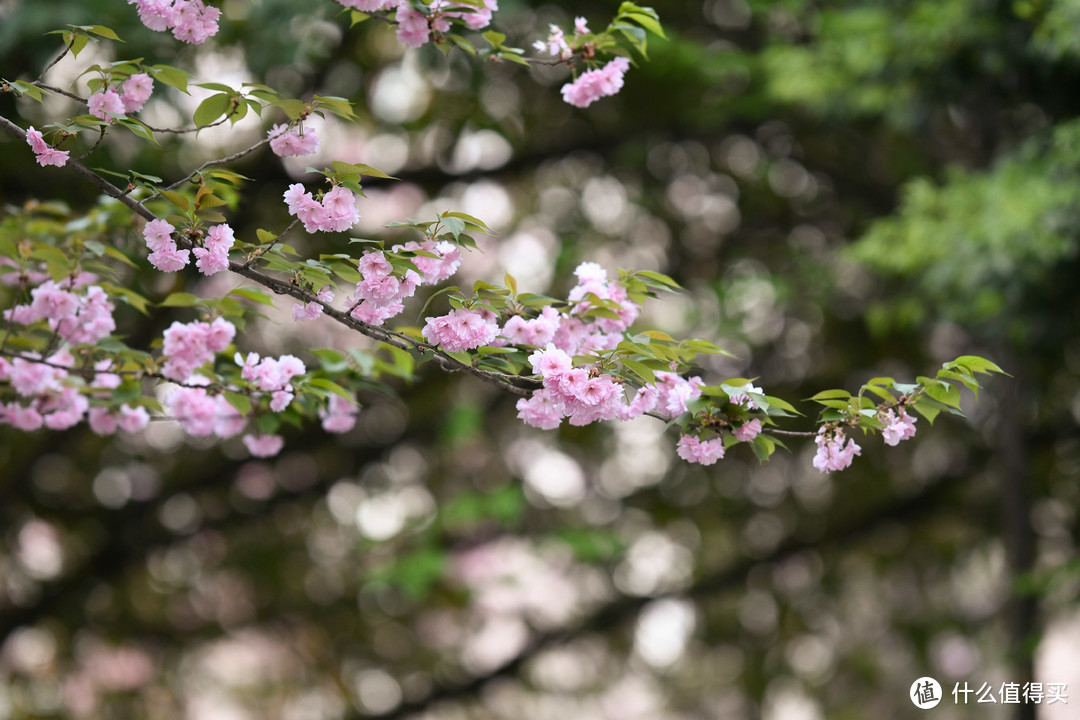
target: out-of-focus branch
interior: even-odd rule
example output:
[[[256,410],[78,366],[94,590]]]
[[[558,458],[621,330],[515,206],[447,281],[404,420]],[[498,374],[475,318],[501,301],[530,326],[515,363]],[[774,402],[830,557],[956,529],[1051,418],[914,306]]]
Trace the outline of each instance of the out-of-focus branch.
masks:
[[[667,596],[676,597],[706,598],[743,585],[753,568],[782,562],[802,552],[827,546],[847,547],[855,541],[863,540],[884,522],[897,521],[914,521],[933,514],[947,506],[943,501],[957,483],[949,480],[943,480],[926,487],[917,494],[886,503],[875,510],[855,518],[830,518],[823,524],[832,530],[822,537],[806,540],[793,535],[766,557],[755,559],[745,559],[703,577],[686,590]],[[634,617],[645,606],[662,596],[626,597],[604,606],[572,628],[537,635],[516,657],[493,670],[461,685],[437,687],[424,698],[403,704],[391,712],[376,716],[380,720],[401,720],[428,710],[440,702],[465,699],[477,695],[490,683],[500,678],[518,675],[528,662],[544,650],[563,644],[590,633],[604,632]],[[349,720],[358,720],[372,716],[355,714],[347,716]]]

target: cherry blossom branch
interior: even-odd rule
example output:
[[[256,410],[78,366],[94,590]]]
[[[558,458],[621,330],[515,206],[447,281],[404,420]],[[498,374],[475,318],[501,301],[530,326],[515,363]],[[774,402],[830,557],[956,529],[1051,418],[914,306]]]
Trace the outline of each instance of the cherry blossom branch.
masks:
[[[433,360],[445,371],[466,373],[498,386],[509,392],[524,396],[530,394],[532,388],[523,387],[517,383],[522,381],[519,377],[487,370],[462,363],[427,343],[396,332],[364,323],[329,305],[315,299],[313,295],[301,287],[280,279],[272,277],[244,263],[230,260],[229,271],[251,280],[279,295],[287,295],[303,302],[319,302],[323,307],[324,313],[343,325],[373,339],[407,351],[416,350],[422,353],[429,353]],[[147,221],[159,219],[157,215],[111,183],[98,175],[77,160],[70,160],[65,166],[89,181],[108,195],[118,200]],[[0,128],[25,142],[26,134],[20,127],[0,115]]]
[[[39,75],[39,79],[44,77],[50,69],[60,62],[72,49],[76,40],[76,36],[72,34],[69,40],[65,45],[62,51],[50,62],[46,66]]]
[[[196,176],[208,168],[227,164],[243,157],[271,142],[279,136],[288,132],[288,128],[276,134],[266,137],[247,148],[226,157],[208,161],[204,163],[183,178],[167,186],[164,190],[171,191],[190,181]],[[224,121],[228,118],[223,118],[220,122],[205,126],[209,128]],[[161,195],[159,191],[147,199],[152,199]]]
[[[102,126],[99,130],[99,136],[90,149],[78,157],[79,162],[87,158],[95,152],[101,144],[106,133],[107,126]]]
[[[762,433],[769,434],[786,436],[812,438],[818,434],[812,431],[798,431],[784,430],[770,427],[762,429]]]

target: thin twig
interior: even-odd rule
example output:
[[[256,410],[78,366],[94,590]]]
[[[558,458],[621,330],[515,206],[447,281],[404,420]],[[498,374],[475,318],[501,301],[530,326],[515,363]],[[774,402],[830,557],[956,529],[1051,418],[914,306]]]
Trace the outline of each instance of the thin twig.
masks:
[[[78,157],[79,162],[80,161],[84,160],[95,152],[102,142],[107,130],[107,126],[103,126],[99,128],[99,135],[92,147],[83,154]]]

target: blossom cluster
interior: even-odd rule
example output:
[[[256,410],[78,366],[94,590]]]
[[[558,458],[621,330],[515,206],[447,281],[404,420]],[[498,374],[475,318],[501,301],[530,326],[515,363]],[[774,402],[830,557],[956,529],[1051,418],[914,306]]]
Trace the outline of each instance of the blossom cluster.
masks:
[[[483,0],[482,6],[478,6],[456,3],[451,0],[433,0],[427,4],[427,13],[422,12],[414,8],[408,0],[336,0],[341,6],[366,13],[391,10],[396,10],[397,34],[399,42],[411,47],[420,47],[430,40],[432,32],[444,34],[450,31],[452,20],[457,19],[464,23],[469,29],[476,30],[486,27],[490,24],[493,12],[498,9],[497,0]]]
[[[217,33],[220,10],[212,6],[208,6],[201,0],[128,0],[128,4],[136,5],[140,19],[147,28],[157,31],[166,31],[171,30],[174,37],[181,41],[193,44],[201,44]]]
[[[340,232],[350,229],[359,219],[355,194],[343,186],[337,185],[318,200],[299,183],[290,185],[284,196],[290,215],[298,217],[309,234],[319,231],[328,232]]]
[[[815,440],[817,450],[812,462],[814,467],[823,473],[842,470],[850,466],[855,456],[861,455],[861,447],[852,439],[846,438],[843,429],[824,426],[819,430]]]
[[[121,86],[119,90],[112,86],[107,86],[90,96],[87,101],[90,114],[100,119],[110,122],[124,115],[140,111],[153,93],[153,80],[147,73],[138,73],[128,77]]]
[[[204,274],[209,276],[229,268],[228,253],[236,240],[232,228],[227,224],[222,223],[211,227],[208,231],[202,247],[195,247],[192,252],[196,259],[196,266]]]
[[[325,286],[316,293],[316,300],[310,301],[305,304],[295,303],[292,312],[292,317],[294,321],[314,320],[322,316],[323,312],[323,305],[331,303],[334,298],[334,294],[330,286]]]
[[[196,266],[205,275],[211,275],[229,268],[228,253],[235,241],[234,232],[228,224],[221,224],[213,226],[208,230],[202,247],[196,247],[192,250],[179,249],[173,237],[176,228],[164,219],[157,219],[147,223],[143,230],[143,236],[150,253],[148,260],[154,267],[163,272],[176,272],[187,266],[192,252],[196,259]]]
[[[541,376],[543,386],[527,399],[522,399],[517,402],[518,417],[530,425],[544,429],[555,429],[565,417],[573,425],[585,425],[600,420],[628,420],[653,410],[657,404],[659,393],[655,387],[647,386],[639,389],[631,402],[627,402],[624,388],[620,380],[594,366],[574,367],[571,355],[550,342],[546,347],[533,353],[529,359],[534,371]]]
[[[714,464],[725,456],[724,440],[720,437],[702,441],[700,437],[693,435],[685,434],[680,439],[677,445],[677,453],[679,457],[687,461],[708,466]]]
[[[172,236],[175,229],[170,223],[162,219],[157,219],[147,223],[144,227],[143,234],[146,245],[151,252],[148,259],[154,267],[163,272],[175,272],[186,266],[190,261],[190,250],[180,250]]]
[[[180,382],[187,382],[197,369],[214,358],[215,354],[224,351],[235,337],[236,329],[232,323],[222,318],[218,318],[211,322],[194,322],[185,324],[175,321],[164,333],[162,355],[166,360],[161,372],[167,378]]]
[[[291,128],[287,125],[281,124],[274,124],[266,136],[270,139],[271,150],[280,157],[297,157],[312,154],[318,150],[320,142],[316,132],[312,127],[304,128],[300,126]]]
[[[354,293],[347,300],[351,308],[350,315],[355,319],[370,325],[379,326],[404,310],[404,299],[411,297],[419,286],[435,284],[450,277],[457,271],[461,261],[460,251],[453,243],[429,241],[413,242],[393,246],[392,252],[422,253],[409,258],[419,272],[408,269],[401,278],[393,272],[393,266],[382,251],[366,251],[359,261],[358,268],[363,278],[356,284]]]
[[[199,437],[215,436],[224,439],[238,435],[247,427],[249,418],[234,406],[220,388],[210,388],[211,380],[199,372],[230,345],[236,334],[235,326],[222,317],[211,322],[197,321],[185,324],[176,322],[165,331],[162,354],[164,361],[162,375],[181,384],[165,398],[164,408],[188,434]],[[262,357],[257,353],[243,354],[236,352],[233,360],[240,368],[240,378],[247,383],[247,387],[228,385],[223,389],[269,398],[268,408],[271,412],[280,413],[287,409],[296,397],[293,380],[307,372],[305,364],[296,356]],[[332,432],[347,432],[355,422],[355,408],[345,408],[343,398],[332,398],[320,413],[325,428]],[[266,457],[276,454],[283,447],[283,438],[277,435],[261,433],[247,433],[242,441],[253,456]]]
[[[26,141],[35,154],[35,158],[38,164],[43,167],[48,166],[64,167],[69,159],[69,152],[57,150],[45,142],[41,132],[30,126],[26,132]]]
[[[291,383],[293,378],[306,372],[306,367],[301,360],[291,355],[284,355],[278,358],[266,357],[260,359],[259,353],[249,353],[245,358],[237,352],[233,360],[242,367],[241,378],[253,384],[258,390],[271,395],[270,409],[274,412],[283,412],[294,399],[294,388]]]
[[[440,345],[446,350],[452,352],[461,352],[487,345],[494,341],[499,334],[499,328],[496,315],[488,309],[476,310],[460,308],[451,310],[447,315],[428,318],[422,331],[423,337],[433,344]]]
[[[318,411],[322,427],[324,431],[337,434],[347,432],[353,428],[356,422],[357,406],[353,403],[337,395],[332,395],[329,399],[326,407]]]
[[[577,107],[584,108],[601,98],[617,94],[624,85],[624,76],[630,66],[630,60],[624,57],[617,57],[606,63],[603,67],[587,71],[572,82],[563,85],[561,91],[564,101]]]
[[[50,329],[66,342],[92,344],[112,333],[116,326],[113,318],[114,306],[100,286],[85,284],[95,277],[88,273],[66,278],[60,282],[49,280],[31,290],[31,303],[16,305],[3,313],[3,317],[10,322],[26,325],[46,320]]]
[[[915,425],[916,419],[910,416],[903,407],[898,407],[896,411],[889,409],[879,414],[879,418],[885,425],[882,431],[884,442],[890,446],[897,446],[900,441],[909,439],[915,435],[916,431]]]
[[[94,433],[105,435],[114,433],[118,428],[127,432],[135,432],[145,427],[149,420],[148,412],[141,406],[134,407],[126,403],[115,409],[99,406],[90,407],[91,400],[106,395],[121,384],[121,377],[109,371],[112,362],[107,359],[95,364],[92,369],[93,383],[89,390],[79,374],[71,372],[75,367],[75,358],[66,348],[43,359],[39,353],[27,353],[10,361],[0,357],[0,381],[8,382],[19,398],[0,405],[0,424],[7,424],[24,431],[32,431],[44,427],[53,430],[66,430],[87,418]]]

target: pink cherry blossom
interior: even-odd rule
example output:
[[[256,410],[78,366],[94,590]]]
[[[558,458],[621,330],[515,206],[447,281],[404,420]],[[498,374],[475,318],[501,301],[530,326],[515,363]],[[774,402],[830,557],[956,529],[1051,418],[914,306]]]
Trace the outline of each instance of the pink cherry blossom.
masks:
[[[89,111],[91,115],[110,122],[125,114],[124,105],[119,93],[115,89],[110,87],[90,96],[88,100]]]
[[[554,307],[546,306],[538,317],[527,320],[517,315],[511,317],[504,325],[502,332],[504,337],[514,344],[542,347],[552,342],[561,322],[561,315]]]
[[[319,139],[315,130],[309,127],[305,128],[297,127],[291,128],[283,124],[275,124],[268,132],[271,150],[280,157],[295,157],[313,154],[319,149]]]
[[[699,437],[691,435],[683,435],[677,445],[677,454],[683,459],[689,462],[705,465],[712,465],[724,457],[724,445],[721,437],[703,441]]]
[[[278,435],[270,435],[260,434],[256,435],[248,434],[243,437],[243,443],[251,454],[256,457],[271,457],[277,455],[283,447],[284,442],[284,438]]]
[[[734,436],[741,442],[747,442],[751,441],[759,435],[762,429],[762,424],[760,419],[755,418],[743,424],[734,430]]]
[[[566,42],[563,30],[556,25],[551,24],[549,28],[549,35],[546,41],[537,40],[533,43],[533,47],[540,52],[547,51],[552,57],[558,57],[563,60],[567,60],[573,55],[573,51]]]
[[[518,418],[522,420],[527,424],[540,429],[549,430],[557,428],[561,423],[563,415],[560,405],[555,401],[550,390],[546,389],[537,389],[529,399],[523,398],[518,400],[516,406],[518,413]]]
[[[813,461],[813,466],[823,473],[841,470],[849,467],[855,455],[861,455],[861,447],[853,440],[848,438],[845,446],[845,432],[841,429],[829,431],[823,426],[814,440],[818,448]]]
[[[430,29],[427,17],[418,11],[413,9],[406,4],[402,4],[398,7],[396,15],[397,26],[397,37],[399,42],[410,47],[420,47],[430,39]]]
[[[145,73],[139,73],[131,76],[123,83],[120,94],[125,113],[134,113],[140,110],[152,94],[153,88],[153,79]]]
[[[452,310],[445,316],[428,318],[421,334],[430,342],[441,346],[446,350],[452,352],[461,352],[492,343],[499,334],[499,328],[493,317],[486,317],[483,312],[461,308]]]
[[[161,219],[156,219],[147,223],[144,227],[143,232],[143,236],[149,251],[154,252],[165,249],[170,247],[175,248],[175,242],[172,237],[172,233],[175,232],[175,228],[165,220]]]
[[[119,415],[117,418],[117,424],[120,429],[128,433],[133,433],[143,429],[149,424],[149,415],[147,411],[144,407],[138,406],[133,408],[127,404],[121,406]]]
[[[351,310],[350,316],[359,321],[376,327],[380,326],[387,320],[397,315],[405,309],[402,303],[394,303],[384,306],[380,306],[367,300],[363,300]]]
[[[587,71],[571,83],[565,84],[561,89],[564,101],[574,106],[584,108],[599,98],[614,95],[623,87],[624,75],[629,68],[630,62],[626,57],[617,57],[609,62],[602,68]]]
[[[188,265],[190,261],[190,251],[186,249],[180,250],[174,247],[161,250],[151,253],[148,257],[149,262],[156,268],[163,272],[176,272],[182,269]]]
[[[879,419],[885,424],[882,434],[885,443],[890,446],[897,446],[900,441],[909,439],[914,436],[916,432],[915,423],[917,419],[909,415],[903,407],[898,407],[896,412],[890,409],[879,415]]]
[[[345,433],[352,429],[355,425],[359,408],[353,403],[338,395],[331,395],[328,400],[326,408],[320,408],[319,413],[323,430],[332,433]]]
[[[334,0],[345,7],[367,13],[376,12],[382,10],[390,9],[399,4],[400,0]]]

